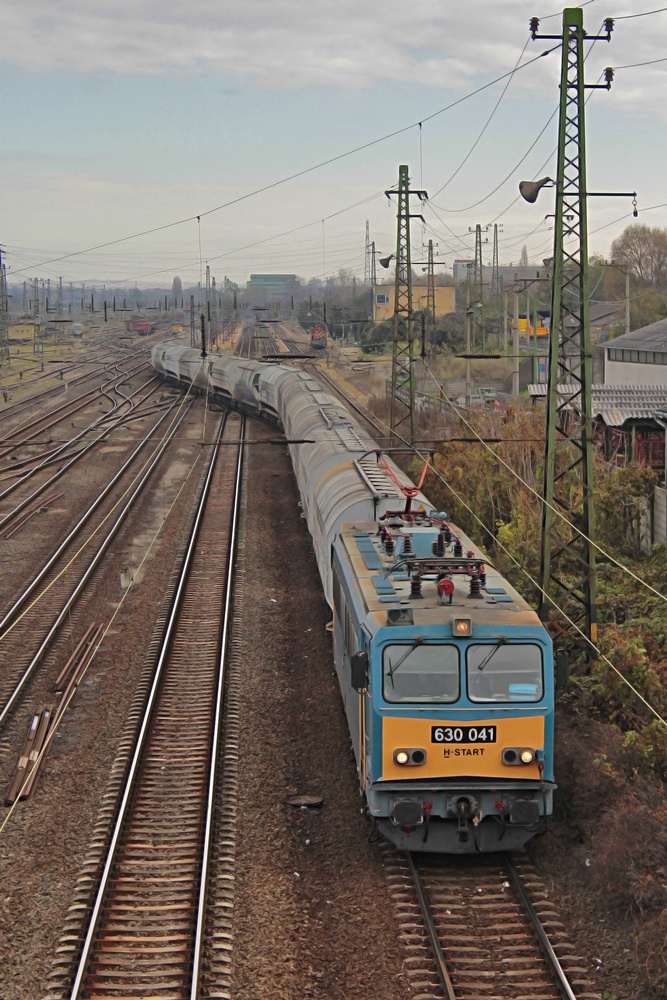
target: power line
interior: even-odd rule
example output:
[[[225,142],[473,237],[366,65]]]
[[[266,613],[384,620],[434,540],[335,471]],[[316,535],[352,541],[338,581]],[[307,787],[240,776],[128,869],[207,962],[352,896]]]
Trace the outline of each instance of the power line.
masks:
[[[496,538],[490,528],[486,525],[447,481],[439,471],[431,466],[433,472],[436,476],[455,497],[499,547],[503,550],[513,563],[527,578],[531,583],[566,621],[574,628],[596,654],[600,658],[608,665],[646,707],[663,725],[667,727],[667,720],[648,701],[641,693],[622,673],[612,662],[586,634],[539,584],[503,543]],[[415,449],[420,458],[426,460],[426,456],[422,455]]]
[[[630,19],[648,16],[666,11],[667,11],[667,7],[663,7],[655,10],[638,13],[634,14],[622,15],[618,15],[614,17],[614,21],[619,20]]]
[[[41,267],[67,259],[162,231],[192,222],[235,205],[346,158],[423,125],[498,83],[533,64],[559,47],[558,45],[539,54],[518,67],[503,74],[416,122],[398,129],[313,165],[298,171],[217,206],[173,222],[164,224],[81,250],[68,253],[42,262],[33,267]],[[26,268],[12,272],[15,274],[22,273]]]
[[[543,127],[524,155],[499,184],[483,198],[472,204],[463,208],[457,209],[448,209],[441,206],[437,206],[440,210],[453,214],[472,210],[482,204],[496,193],[503,185],[509,181],[517,170],[532,151],[558,112],[558,107],[556,107]]]
[[[641,693],[621,672],[612,662],[572,619],[567,614],[540,585],[502,542],[495,536],[493,532],[472,509],[454,488],[449,484],[445,478],[430,462],[430,456],[424,454],[399,434],[395,435],[423,461],[429,463],[433,473],[455,497],[499,548],[503,550],[513,563],[527,578],[534,587],[579,634],[593,651],[614,671],[620,679],[661,723],[667,727],[667,721],[647,700]]]
[[[508,79],[497,101],[475,141],[459,165],[444,184],[434,193],[433,198],[437,197],[451,182],[457,175],[470,157],[480,141],[493,118],[504,97],[522,58],[531,39],[529,35],[517,60],[514,70]]]
[[[646,66],[667,61],[667,57],[651,60],[634,64],[629,64],[621,66],[615,67],[614,68],[615,71],[629,68],[633,68]]]

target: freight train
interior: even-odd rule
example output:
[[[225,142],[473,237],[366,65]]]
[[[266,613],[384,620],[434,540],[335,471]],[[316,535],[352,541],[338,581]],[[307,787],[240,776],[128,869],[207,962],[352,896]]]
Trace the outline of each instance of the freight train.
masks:
[[[333,614],[333,653],[362,792],[370,821],[379,832],[402,849],[460,854],[519,849],[544,828],[553,800],[554,696],[555,663],[551,639],[536,614],[472,541],[426,498],[334,397],[309,373],[289,367],[214,355],[202,360],[198,351],[166,342],[152,348],[152,365],[163,378],[178,386],[199,388],[226,406],[260,417],[284,429],[325,595]],[[558,671],[566,673],[566,662],[559,658]]]

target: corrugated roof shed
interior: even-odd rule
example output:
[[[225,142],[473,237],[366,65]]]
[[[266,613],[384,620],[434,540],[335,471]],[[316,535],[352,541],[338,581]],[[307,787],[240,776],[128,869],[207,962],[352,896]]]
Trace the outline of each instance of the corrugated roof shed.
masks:
[[[607,426],[621,427],[627,420],[654,419],[655,412],[667,410],[667,386],[653,385],[617,385],[595,384],[591,387],[592,395],[593,418],[600,417]],[[547,384],[529,384],[529,396],[534,397],[547,397]],[[573,395],[577,390],[577,386],[563,384],[558,387],[560,395]]]
[[[667,351],[667,319],[663,319],[642,328],[620,336],[608,342],[604,347],[611,348],[622,348],[638,350]]]

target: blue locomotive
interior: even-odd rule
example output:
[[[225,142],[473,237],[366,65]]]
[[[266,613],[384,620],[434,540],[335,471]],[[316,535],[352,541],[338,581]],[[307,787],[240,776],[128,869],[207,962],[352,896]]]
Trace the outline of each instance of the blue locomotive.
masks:
[[[419,851],[466,853],[518,849],[543,828],[553,800],[554,659],[551,638],[529,605],[489,563],[484,554],[423,495],[338,402],[310,374],[290,367],[211,355],[204,361],[197,351],[167,342],[153,348],[152,364],[163,377],[182,386],[196,386],[224,404],[266,419],[285,429],[291,454],[295,475],[327,600],[332,608],[334,657],[360,781],[371,821],[384,836],[401,848]]]

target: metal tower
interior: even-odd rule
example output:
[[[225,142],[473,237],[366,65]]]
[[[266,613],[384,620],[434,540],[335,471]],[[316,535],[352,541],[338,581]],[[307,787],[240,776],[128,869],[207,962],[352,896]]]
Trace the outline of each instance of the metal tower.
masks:
[[[410,195],[416,195],[421,202],[428,196],[424,190],[410,190],[408,165],[400,165],[398,187],[385,192],[386,196],[396,195],[398,199],[395,284],[394,297],[391,400],[390,425],[392,435],[407,437],[413,444],[416,430],[415,389],[414,364],[415,360],[415,342],[413,330],[413,308],[410,227],[410,219],[414,217],[424,220],[421,214],[410,214]]]
[[[370,245],[370,282],[371,288],[374,288],[377,283],[376,264],[376,248],[375,241],[372,241]]]
[[[370,259],[371,244],[370,239],[369,220],[366,220],[365,235],[365,246],[364,269],[364,284],[369,285],[371,276]]]
[[[34,354],[37,356],[42,354],[40,315],[40,293],[39,282],[37,278],[34,279],[34,298],[33,305],[34,327]]]
[[[539,611],[541,618],[548,619],[550,596],[584,631],[592,643],[597,641],[595,550],[590,540],[595,537],[591,384],[592,374],[589,316],[589,276],[588,272],[584,78],[584,42],[610,39],[614,20],[605,20],[606,35],[588,36],[583,29],[583,14],[581,8],[568,8],[563,11],[562,52],[552,291],[547,410],[547,426],[541,547],[541,589]],[[562,38],[537,35],[539,19],[531,19],[532,38]],[[607,70],[605,89],[609,89],[612,74]],[[565,518],[554,515],[554,509]]]
[[[494,223],[493,230],[492,270],[492,294],[494,301],[499,291],[499,261],[498,238],[498,225]]]
[[[434,262],[434,248],[433,241],[429,240],[428,245],[427,268],[427,306],[429,314],[429,319],[430,335],[428,339],[431,355],[435,352],[436,315],[435,314],[435,285]]]
[[[472,344],[472,350],[485,350],[484,310],[483,306],[484,298],[483,264],[482,257],[482,243],[488,243],[488,238],[482,239],[482,232],[486,233],[489,229],[478,224],[475,228],[475,253],[474,274],[475,298],[478,307],[474,310],[474,320]]]
[[[0,361],[9,360],[9,318],[7,288],[6,275],[6,266],[2,257],[2,252],[0,249]]]

